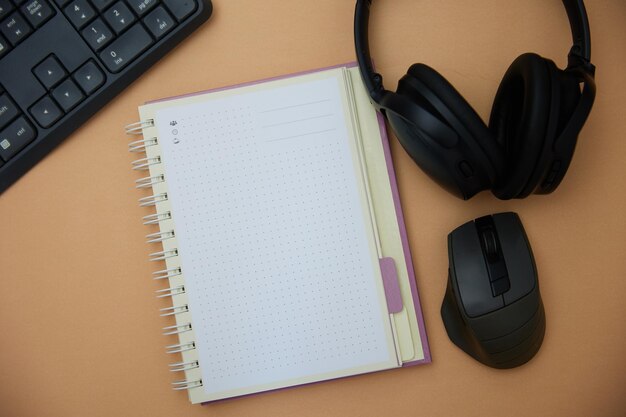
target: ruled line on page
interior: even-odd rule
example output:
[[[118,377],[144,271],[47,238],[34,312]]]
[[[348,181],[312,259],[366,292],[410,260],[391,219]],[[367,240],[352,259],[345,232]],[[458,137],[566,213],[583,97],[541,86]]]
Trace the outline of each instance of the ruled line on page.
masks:
[[[331,128],[333,129],[329,129],[321,131],[312,132],[291,136],[267,140],[267,142],[272,142],[285,140],[299,138],[299,137],[310,136],[312,135],[326,133],[337,130],[336,128]]]
[[[263,128],[267,128],[276,127],[284,125],[313,120],[329,117],[333,116],[333,114],[326,114],[324,115],[314,116],[306,118],[283,122],[278,123],[269,125],[262,126]]]
[[[321,100],[312,102],[297,104],[278,108],[261,111],[260,113],[266,113],[294,108],[317,104],[332,101],[329,99],[325,99]]]

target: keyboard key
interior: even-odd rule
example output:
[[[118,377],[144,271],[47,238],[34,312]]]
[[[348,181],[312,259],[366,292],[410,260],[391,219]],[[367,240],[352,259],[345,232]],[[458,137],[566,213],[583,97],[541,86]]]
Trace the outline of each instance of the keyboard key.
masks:
[[[137,15],[141,17],[144,15],[157,5],[158,0],[127,0],[131,7]]]
[[[0,58],[5,54],[11,49],[10,45],[6,39],[1,35],[0,36]]]
[[[113,7],[105,12],[103,16],[107,22],[116,33],[119,34],[125,30],[136,20],[134,15],[126,5],[120,1],[121,2],[116,3]]]
[[[7,16],[13,9],[14,8],[10,1],[8,0],[0,0],[0,20]]]
[[[24,117],[20,117],[0,133],[0,157],[6,162],[36,138],[36,132],[32,126],[28,123]]]
[[[122,35],[100,53],[100,57],[104,63],[111,72],[118,72],[128,65],[138,56],[150,46],[153,42],[152,38],[140,24],[136,24],[132,28]]]
[[[91,0],[91,3],[101,12],[109,6],[115,2],[115,0]]]
[[[96,16],[94,9],[90,6],[87,0],[74,0],[64,9],[65,13],[68,18],[77,29],[81,29],[90,21]]]
[[[76,71],[73,76],[74,79],[85,93],[89,95],[96,91],[100,87],[105,83],[105,76],[103,73],[94,62],[90,60]]]
[[[93,49],[97,51],[101,49],[113,40],[114,36],[105,23],[99,18],[90,24],[81,32],[84,38],[87,42]]]
[[[166,5],[179,22],[183,20],[194,12],[197,8],[197,0],[164,0],[165,5]]]
[[[54,12],[48,3],[44,0],[28,0],[20,9],[22,13],[27,19],[32,26],[36,28],[40,27],[44,23],[53,16]]]
[[[8,96],[7,94],[0,94],[0,129],[2,129],[12,121],[15,117],[19,115],[20,111],[18,108]]]
[[[63,113],[50,96],[46,96],[35,104],[30,110],[30,112],[33,117],[41,127],[46,128],[50,127],[62,117]]]
[[[71,79],[67,79],[52,91],[52,95],[66,113],[68,112],[77,105],[84,99],[84,95],[75,83]]]
[[[147,28],[148,28],[155,38],[159,39],[171,30],[173,29],[176,24],[172,17],[171,17],[163,7],[160,6],[143,19],[143,21]]]
[[[62,7],[64,6],[72,0],[55,0],[57,6]]]
[[[67,73],[61,64],[54,55],[49,55],[45,60],[35,67],[33,71],[42,84],[49,90],[66,77]]]
[[[8,40],[11,44],[16,45],[29,35],[32,31],[30,26],[19,13],[15,12],[10,17],[3,21],[0,26],[0,30]]]

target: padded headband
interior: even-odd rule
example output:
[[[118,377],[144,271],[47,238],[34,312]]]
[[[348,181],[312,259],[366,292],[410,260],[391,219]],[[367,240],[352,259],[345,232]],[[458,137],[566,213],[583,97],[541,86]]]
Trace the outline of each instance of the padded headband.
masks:
[[[593,78],[593,65],[591,65],[591,44],[589,22],[583,0],[562,0],[567,13],[572,34],[573,44],[569,55],[568,70],[576,70],[586,82]],[[374,71],[369,46],[369,19],[372,0],[357,0],[355,15],[355,41],[357,58],[365,85],[371,97],[375,103],[379,103],[385,92],[382,80],[382,76]]]

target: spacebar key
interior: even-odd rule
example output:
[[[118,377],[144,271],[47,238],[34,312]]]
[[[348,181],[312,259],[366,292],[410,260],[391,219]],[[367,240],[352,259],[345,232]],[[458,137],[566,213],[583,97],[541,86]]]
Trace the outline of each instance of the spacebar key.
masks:
[[[118,38],[108,47],[103,50],[100,54],[100,58],[110,71],[115,73],[120,71],[145,50],[153,43],[152,37],[147,32],[140,24],[137,24],[130,29]]]

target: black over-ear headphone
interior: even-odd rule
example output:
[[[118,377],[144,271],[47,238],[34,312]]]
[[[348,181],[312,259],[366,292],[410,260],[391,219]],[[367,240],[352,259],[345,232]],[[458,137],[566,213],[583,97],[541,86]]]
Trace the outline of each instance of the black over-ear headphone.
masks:
[[[490,189],[500,199],[523,198],[532,193],[546,194],[555,190],[565,175],[573,155],[578,135],[591,111],[595,96],[594,67],[590,61],[591,52],[590,31],[586,11],[582,0],[562,0],[569,18],[573,39],[566,70],[559,70],[553,61],[532,53],[523,54],[514,61],[506,72],[495,97],[488,127],[458,91],[440,74],[424,64],[414,64],[400,81],[396,93],[384,89],[381,75],[374,72],[369,49],[368,29],[371,0],[357,0],[355,16],[355,35],[356,51],[362,77],[374,104],[383,112],[403,147],[416,163],[431,177],[449,191],[464,199],[468,199],[480,191]]]

